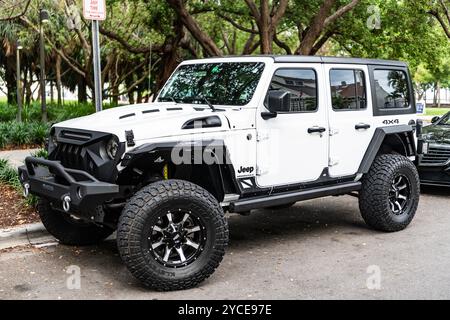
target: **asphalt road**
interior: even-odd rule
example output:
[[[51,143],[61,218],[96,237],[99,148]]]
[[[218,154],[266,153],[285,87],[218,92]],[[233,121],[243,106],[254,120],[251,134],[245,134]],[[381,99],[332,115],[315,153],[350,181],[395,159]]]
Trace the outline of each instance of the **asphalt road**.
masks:
[[[94,247],[74,248],[59,245],[41,248],[22,248],[0,253],[0,299],[235,299],[433,299],[450,299],[450,190],[430,188],[424,190],[419,209],[413,222],[406,230],[396,233],[381,233],[368,229],[360,217],[356,199],[349,196],[327,198],[300,203],[289,209],[278,211],[260,210],[247,217],[234,215],[229,218],[231,243],[223,262],[213,276],[197,288],[184,291],[161,293],[145,289],[132,277],[120,261],[114,241],[108,241]],[[76,285],[67,270],[74,272],[73,265],[80,267],[80,289],[68,289],[67,284]]]

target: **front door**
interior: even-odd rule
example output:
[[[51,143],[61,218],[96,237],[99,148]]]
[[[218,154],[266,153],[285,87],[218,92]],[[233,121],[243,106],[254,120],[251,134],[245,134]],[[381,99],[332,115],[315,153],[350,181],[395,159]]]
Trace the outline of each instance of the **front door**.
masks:
[[[286,110],[278,111],[275,117],[262,118],[261,113],[268,112],[268,99],[265,99],[256,115],[257,133],[257,185],[263,187],[280,186],[314,181],[320,178],[323,171],[328,165],[328,127],[326,99],[321,98],[327,93],[321,91],[326,88],[322,64],[288,64],[276,64],[271,82],[267,90],[276,90],[282,92],[288,92],[290,97],[290,103]]]

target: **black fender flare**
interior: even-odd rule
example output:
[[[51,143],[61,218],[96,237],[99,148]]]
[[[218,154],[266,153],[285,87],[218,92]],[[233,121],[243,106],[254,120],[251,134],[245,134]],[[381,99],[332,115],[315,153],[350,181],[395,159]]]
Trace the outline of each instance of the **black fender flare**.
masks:
[[[212,178],[211,182],[216,192],[215,196],[222,202],[223,195],[230,193],[234,193],[239,189],[234,172],[234,169],[230,159],[229,152],[224,140],[212,140],[175,141],[170,142],[150,143],[142,145],[126,153],[123,158],[121,164],[124,167],[132,167],[146,162],[148,166],[153,165],[156,167],[162,163],[169,163],[178,166],[173,162],[172,155],[173,149],[177,147],[183,150],[191,153],[190,158],[193,159],[195,150],[200,150],[202,154],[206,151],[211,152],[211,158],[215,159],[213,163],[193,163],[183,164],[189,166],[202,165],[206,166],[207,174]],[[214,152],[217,150],[223,150],[220,152]]]
[[[371,141],[368,147],[358,170],[358,174],[367,174],[372,164],[379,152],[382,147],[386,137],[404,135],[404,136],[408,142],[407,145],[404,145],[406,154],[406,156],[417,156],[417,149],[415,144],[414,135],[414,128],[409,125],[398,125],[392,126],[380,127],[376,129]],[[405,144],[403,140],[401,139],[402,143]]]

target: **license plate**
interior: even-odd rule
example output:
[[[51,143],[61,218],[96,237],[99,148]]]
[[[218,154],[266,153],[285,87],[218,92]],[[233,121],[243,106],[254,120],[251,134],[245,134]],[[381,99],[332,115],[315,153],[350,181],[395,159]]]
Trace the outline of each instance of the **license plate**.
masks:
[[[422,152],[423,154],[427,154],[429,150],[429,143],[424,142],[422,148]]]

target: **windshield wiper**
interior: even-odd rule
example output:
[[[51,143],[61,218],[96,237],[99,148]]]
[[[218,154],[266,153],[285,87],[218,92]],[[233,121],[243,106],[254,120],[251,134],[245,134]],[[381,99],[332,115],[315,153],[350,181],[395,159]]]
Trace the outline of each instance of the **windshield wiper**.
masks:
[[[209,107],[213,112],[217,111],[217,110],[214,106],[207,98],[202,95],[200,95],[194,99],[201,100],[203,100]]]

